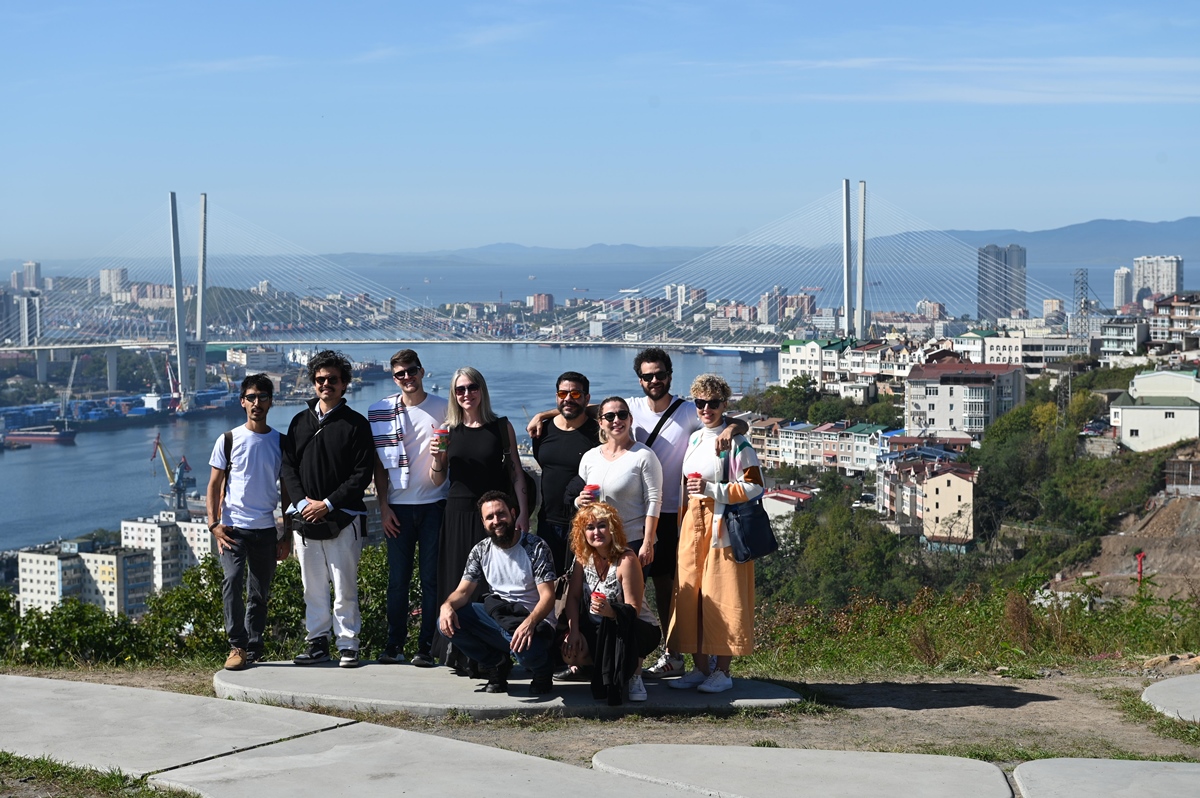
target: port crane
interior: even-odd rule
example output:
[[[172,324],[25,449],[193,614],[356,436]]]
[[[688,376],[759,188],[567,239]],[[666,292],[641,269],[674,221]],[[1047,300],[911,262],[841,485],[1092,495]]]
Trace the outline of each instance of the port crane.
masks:
[[[171,463],[174,459],[161,440],[161,435],[157,433],[150,460],[160,459],[170,487],[170,493],[159,494],[178,513],[180,518],[190,519],[190,513],[187,502],[187,489],[196,485],[196,478],[189,475],[192,469],[186,460],[186,456],[182,456],[173,471]]]

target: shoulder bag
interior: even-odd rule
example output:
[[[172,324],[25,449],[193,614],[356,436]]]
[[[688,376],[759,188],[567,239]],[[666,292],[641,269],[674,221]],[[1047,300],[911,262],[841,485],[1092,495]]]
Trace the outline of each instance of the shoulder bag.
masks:
[[[723,520],[730,542],[734,559],[739,563],[745,563],[774,552],[778,549],[779,545],[771,527],[770,519],[759,496],[751,501],[725,505]],[[724,459],[724,470],[725,482],[729,482],[730,461],[733,455],[731,451]]]

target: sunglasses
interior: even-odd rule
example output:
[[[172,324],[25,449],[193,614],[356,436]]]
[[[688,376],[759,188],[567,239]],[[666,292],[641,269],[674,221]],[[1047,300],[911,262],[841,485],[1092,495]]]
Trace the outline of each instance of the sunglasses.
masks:
[[[314,382],[318,385],[323,385],[327,383],[333,385],[341,384],[341,378],[337,376],[318,376],[314,378]]]
[[[724,402],[722,399],[701,399],[697,398],[692,400],[699,410],[704,410],[710,408],[715,409],[719,409]]]
[[[397,380],[417,376],[421,370],[421,366],[415,366],[405,369],[400,369],[392,373],[393,378]]]
[[[557,397],[559,400],[563,400],[569,397],[574,400],[580,400],[584,394],[578,390],[557,390]]]
[[[656,371],[658,372],[644,373],[639,373],[639,377],[642,382],[649,383],[655,381],[666,382],[670,379],[671,371]]]
[[[462,396],[472,392],[476,392],[480,390],[480,385],[471,382],[470,384],[455,386],[454,389],[455,394]]]
[[[612,411],[601,414],[600,418],[610,423],[617,419],[624,421],[629,419],[631,415],[630,411],[626,410],[622,410],[620,411]]]
[[[272,401],[274,397],[270,394],[264,393],[246,393],[241,397],[246,401],[253,404],[259,402],[268,403]]]

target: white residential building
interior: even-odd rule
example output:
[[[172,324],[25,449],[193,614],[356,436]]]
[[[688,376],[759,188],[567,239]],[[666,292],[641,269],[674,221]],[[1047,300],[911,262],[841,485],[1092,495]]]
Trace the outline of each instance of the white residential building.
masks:
[[[1147,451],[1200,437],[1200,381],[1195,370],[1189,371],[1153,371],[1136,375],[1130,383],[1128,390],[1110,404],[1110,423],[1118,431],[1120,442],[1133,451]]]
[[[1134,259],[1133,282],[1132,288],[1135,295],[1144,290],[1150,294],[1173,294],[1183,290],[1183,258],[1178,256],[1143,256]]]
[[[203,521],[177,520],[175,511],[163,510],[155,516],[121,521],[121,545],[126,548],[147,549],[153,554],[154,567],[153,580],[155,589],[161,591],[179,584],[184,570],[194,566],[207,554],[217,555],[216,540]]]
[[[1025,401],[1025,369],[1019,365],[983,364],[944,362],[913,366],[907,381],[905,421],[909,434],[931,436],[963,431],[977,440],[994,420]]]
[[[19,600],[22,615],[32,608],[48,611],[68,597],[98,606],[110,613],[138,617],[145,612],[147,599],[153,590],[151,552],[112,546],[94,547],[90,541],[67,541],[52,549],[46,548],[22,551],[18,555]]]

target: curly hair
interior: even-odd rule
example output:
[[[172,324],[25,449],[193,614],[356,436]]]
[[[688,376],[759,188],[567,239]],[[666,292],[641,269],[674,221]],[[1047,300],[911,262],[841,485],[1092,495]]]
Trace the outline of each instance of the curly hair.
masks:
[[[322,350],[314,355],[307,363],[307,375],[310,382],[315,384],[317,373],[323,369],[335,370],[339,372],[342,384],[348,386],[352,378],[352,363],[343,353],[333,350]]]
[[[690,392],[693,397],[709,399],[718,399],[724,402],[728,401],[732,393],[731,389],[726,380],[719,375],[710,373],[697,376],[691,385]]]
[[[641,375],[641,365],[648,362],[661,364],[669,375],[673,370],[672,360],[665,350],[656,347],[652,347],[643,350],[635,356],[633,367],[636,374]]]
[[[570,539],[571,550],[577,560],[582,564],[595,556],[596,552],[588,543],[586,537],[586,527],[590,522],[602,520],[607,521],[611,538],[610,544],[605,551],[599,553],[611,563],[616,563],[620,558],[627,547],[628,541],[622,522],[614,507],[604,502],[594,502],[578,510],[572,521]]]

